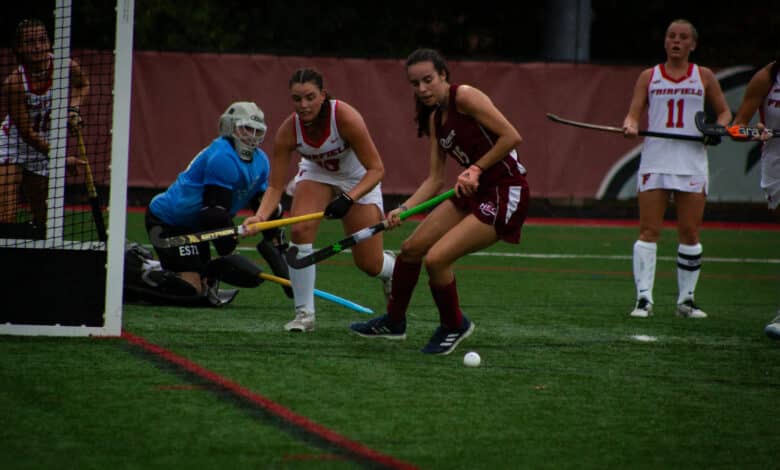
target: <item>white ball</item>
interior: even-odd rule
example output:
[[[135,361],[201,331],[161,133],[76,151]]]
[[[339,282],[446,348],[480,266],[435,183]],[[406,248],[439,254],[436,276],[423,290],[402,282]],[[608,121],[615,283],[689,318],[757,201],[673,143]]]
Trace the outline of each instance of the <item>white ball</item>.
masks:
[[[470,367],[476,367],[480,365],[481,359],[480,355],[476,352],[471,351],[465,354],[463,361],[464,365]]]

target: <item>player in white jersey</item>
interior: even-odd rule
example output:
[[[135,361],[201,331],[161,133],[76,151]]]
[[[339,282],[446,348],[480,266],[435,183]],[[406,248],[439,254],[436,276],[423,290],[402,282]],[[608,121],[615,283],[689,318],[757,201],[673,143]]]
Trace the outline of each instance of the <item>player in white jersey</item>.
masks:
[[[34,225],[43,226],[46,219],[46,202],[48,183],[49,155],[49,130],[52,99],[53,59],[49,37],[45,27],[39,19],[28,19],[19,23],[15,33],[13,50],[19,65],[3,82],[1,95],[6,102],[8,113],[0,125],[0,223],[14,223],[16,219],[16,205],[21,187],[30,202]],[[89,83],[76,60],[70,59],[69,125],[76,126],[81,124],[79,109],[89,91]],[[76,157],[68,158],[68,164],[82,163]]]
[[[352,233],[381,221],[384,215],[380,182],[384,174],[382,161],[360,112],[346,102],[332,99],[323,87],[323,77],[317,70],[301,69],[294,73],[288,83],[295,111],[281,125],[275,137],[269,186],[255,215],[246,219],[243,225],[267,220],[279,204],[287,179],[287,172],[292,155],[295,151],[302,157],[296,177],[291,210],[291,216],[323,211],[326,217],[342,219],[345,233]],[[284,326],[287,331],[308,331],[314,329],[315,317],[314,295],[315,264],[301,269],[289,269],[295,303],[295,318]],[[383,252],[383,236],[379,234],[354,246],[352,252],[355,263],[363,272],[382,280],[385,294],[389,294],[395,258],[392,252]],[[291,229],[291,245],[298,248],[299,256],[311,255],[320,220],[294,224]]]
[[[701,267],[702,247],[699,236],[706,200],[708,181],[707,155],[705,145],[695,142],[669,139],[645,138],[638,175],[638,195],[640,226],[639,238],[633,247],[633,269],[637,292],[637,301],[631,317],[647,318],[652,313],[657,244],[662,229],[664,213],[670,198],[674,198],[677,213],[678,245],[677,269],[678,285],[677,315],[688,318],[703,318],[707,316],[694,302],[694,294]],[[664,44],[667,57],[665,62],[643,71],[636,82],[630,107],[623,124],[624,136],[634,139],[638,134],[640,117],[644,109],[648,108],[648,129],[668,133],[694,135],[698,133],[694,120],[695,113],[704,109],[705,99],[717,115],[717,122],[724,125],[730,121],[731,114],[720,86],[711,70],[689,62],[689,55],[697,46],[698,34],[694,26],[687,20],[678,19],[671,22],[667,29]]]
[[[780,129],[780,58],[759,69],[754,75],[748,85],[742,102],[734,119],[733,125],[749,126],[750,121],[758,110],[760,117],[759,127],[767,127],[773,129]],[[766,195],[769,209],[773,211],[780,222],[780,138],[771,139],[764,132],[759,139],[763,140],[761,159],[761,187]],[[777,315],[765,328],[765,333],[771,338],[780,340],[780,309]]]

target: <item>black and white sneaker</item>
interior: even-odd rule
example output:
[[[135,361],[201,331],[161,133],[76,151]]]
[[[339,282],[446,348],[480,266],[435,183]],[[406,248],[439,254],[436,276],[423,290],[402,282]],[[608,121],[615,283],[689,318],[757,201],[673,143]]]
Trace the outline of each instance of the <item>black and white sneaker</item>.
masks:
[[[703,311],[691,300],[687,300],[682,303],[677,305],[677,309],[676,312],[677,316],[685,318],[691,318],[698,319],[707,318],[708,315]]]
[[[394,340],[402,340],[406,338],[405,329],[406,331],[406,321],[405,319],[400,322],[392,322],[388,314],[386,314],[365,322],[355,322],[350,325],[350,329],[357,334],[364,337],[375,338],[384,338]]]
[[[768,324],[765,327],[764,331],[767,336],[773,339],[780,340],[780,311],[778,311],[778,316]]]
[[[421,351],[426,354],[443,355],[450,354],[462,340],[471,335],[475,328],[475,324],[464,315],[462,325],[460,329],[451,330],[441,326],[438,327],[430,339],[428,343]]]
[[[631,317],[640,318],[646,318],[652,315],[652,303],[647,299],[643,297],[638,300],[636,305],[634,309],[630,314]]]

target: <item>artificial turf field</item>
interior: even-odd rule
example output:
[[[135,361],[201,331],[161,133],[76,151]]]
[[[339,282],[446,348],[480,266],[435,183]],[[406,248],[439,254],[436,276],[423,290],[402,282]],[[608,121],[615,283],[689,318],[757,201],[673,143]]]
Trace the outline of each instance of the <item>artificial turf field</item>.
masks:
[[[646,320],[629,318],[635,295],[630,256],[637,228],[527,224],[520,245],[497,244],[482,255],[466,257],[455,267],[462,307],[477,329],[451,356],[429,357],[419,352],[436,326],[437,314],[423,273],[411,303],[406,341],[369,340],[349,334],[348,324],[370,317],[318,299],[317,331],[290,335],[281,328],[293,315],[291,302],[277,285],[266,283],[255,289],[242,289],[235,301],[223,309],[189,309],[127,305],[124,311],[125,338],[93,339],[0,336],[0,468],[225,468],[271,468],[316,469],[372,467],[443,469],[590,468],[778,468],[780,437],[777,407],[780,390],[780,343],[767,339],[762,330],[780,306],[780,230],[703,229],[704,263],[696,300],[711,317],[699,321],[674,317],[676,297],[676,233],[666,229],[659,244],[654,316]],[[360,273],[344,253],[318,265],[317,287],[382,312],[383,299],[379,282]],[[344,237],[339,223],[327,221],[320,229],[318,248]],[[416,222],[385,234],[385,248],[396,250]],[[128,239],[145,242],[141,214],[129,214]],[[480,352],[483,362],[479,368],[463,367],[462,356],[471,349]],[[263,265],[248,240],[243,253]],[[651,336],[655,341],[637,341],[635,335]]]

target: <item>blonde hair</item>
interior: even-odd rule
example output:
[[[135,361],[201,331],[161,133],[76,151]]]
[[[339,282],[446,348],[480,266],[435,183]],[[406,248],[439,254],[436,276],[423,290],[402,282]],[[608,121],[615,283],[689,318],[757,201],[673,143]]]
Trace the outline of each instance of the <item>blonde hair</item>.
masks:
[[[670,22],[669,27],[673,24],[681,24],[688,25],[690,28],[692,36],[695,42],[698,42],[698,38],[699,38],[698,32],[696,28],[689,20],[681,18],[679,18]]]

